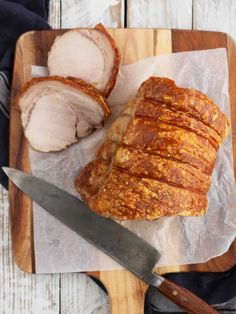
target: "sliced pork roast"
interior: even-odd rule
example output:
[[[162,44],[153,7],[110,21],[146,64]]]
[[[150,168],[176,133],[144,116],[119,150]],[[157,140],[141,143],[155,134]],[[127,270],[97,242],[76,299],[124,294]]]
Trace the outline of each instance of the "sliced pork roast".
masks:
[[[115,85],[120,63],[120,53],[113,39],[103,26],[102,24],[98,24],[94,29],[76,29],[68,31],[62,35],[57,37],[48,55],[48,67],[50,76],[57,75],[64,77],[71,77],[80,78],[93,85],[104,94],[103,95],[107,97]]]
[[[86,136],[91,133],[94,129],[101,127],[105,118],[110,115],[110,110],[106,101],[102,94],[95,88],[91,85],[81,80],[73,80],[59,77],[58,75],[44,78],[35,78],[25,84],[20,92],[15,99],[15,104],[21,111],[21,117],[25,135],[32,147],[37,150],[43,152],[58,151],[64,149],[68,146],[78,141],[78,139]]]
[[[204,94],[195,90],[176,86],[175,82],[167,78],[151,77],[140,86],[135,98],[127,106],[121,114],[113,123],[108,131],[106,140],[98,151],[97,158],[89,163],[81,172],[75,182],[75,187],[89,207],[101,215],[121,220],[152,220],[166,216],[196,216],[203,215],[207,209],[207,195],[210,185],[210,178],[215,164],[217,151],[229,128],[229,122],[226,116],[215,103]]]

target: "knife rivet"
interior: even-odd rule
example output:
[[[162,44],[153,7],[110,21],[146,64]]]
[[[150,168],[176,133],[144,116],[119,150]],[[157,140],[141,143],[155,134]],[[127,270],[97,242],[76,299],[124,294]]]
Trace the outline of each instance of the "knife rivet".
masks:
[[[175,297],[178,293],[177,291],[173,291],[172,293]]]
[[[162,280],[159,279],[158,278],[156,283],[158,286],[162,284]]]

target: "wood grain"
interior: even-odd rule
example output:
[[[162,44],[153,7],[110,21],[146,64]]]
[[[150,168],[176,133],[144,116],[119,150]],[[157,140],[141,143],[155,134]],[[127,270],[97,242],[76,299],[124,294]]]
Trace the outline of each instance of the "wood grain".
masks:
[[[94,27],[98,23],[102,23],[108,27],[124,27],[124,0],[105,0],[101,1],[87,0],[63,0],[61,3],[61,28],[88,27]]]
[[[4,314],[37,313],[46,313],[55,314],[59,313],[59,308],[60,304],[59,299],[59,285],[60,275],[52,275],[36,276],[22,272],[14,263],[12,257],[12,250],[9,226],[10,220],[8,214],[9,205],[8,200],[8,194],[6,190],[1,189],[0,194],[0,233],[1,231],[0,240],[0,313]]]
[[[172,43],[171,38],[171,30],[157,30],[141,29],[137,30],[127,29],[123,30],[119,29],[110,29],[110,33],[117,43],[121,52],[121,60],[122,64],[129,64],[137,61],[143,58],[149,57],[160,54],[167,53],[171,52],[171,47]]]
[[[61,313],[66,314],[70,314],[74,313],[85,314],[89,313],[103,314],[107,313],[109,306],[109,301],[106,293],[95,284],[92,279],[85,274],[80,274],[74,273],[72,274],[61,274],[61,303],[60,307]]]
[[[113,29],[109,31],[118,44],[121,49],[124,64],[136,61],[142,58],[151,56],[161,53],[192,50],[220,47],[230,47],[229,62],[232,62],[234,50],[232,41],[225,35],[220,33],[180,31],[154,30],[130,30]],[[32,205],[29,199],[10,185],[10,190],[12,211],[12,235],[14,243],[14,255],[17,263],[25,270],[29,272],[34,272],[34,265],[32,211]],[[13,77],[13,96],[24,82],[30,78],[30,72],[31,64],[42,65],[46,65],[47,53],[54,39],[58,34],[62,34],[65,30],[31,32],[22,36],[18,42],[15,61],[15,69]],[[124,270],[120,272],[104,272],[96,273],[96,276],[103,281],[110,293],[112,308],[113,313],[119,313],[116,308],[124,313],[138,313],[139,309],[143,310],[143,303],[146,287],[143,283],[128,272]],[[28,156],[27,146],[22,134],[19,113],[12,107],[11,118],[11,166],[21,169],[25,171],[30,171]],[[234,246],[232,246],[232,250],[219,260],[215,259],[206,264],[185,266],[181,266],[162,268],[157,268],[157,271],[161,273],[184,270],[183,271],[197,270],[206,271],[222,271],[231,267],[236,260],[231,260],[235,253]],[[66,282],[71,277],[73,282],[73,274],[66,278],[66,274],[63,283],[66,288]],[[235,80],[234,73],[231,79]],[[76,281],[81,279],[77,276]]]
[[[12,230],[13,252],[15,261],[20,268],[27,272],[35,272],[34,260],[33,237],[32,202],[22,193],[17,193],[19,192],[13,184],[10,184],[9,188],[9,192],[11,212]],[[56,36],[49,36],[45,37],[45,33],[42,31],[41,35],[34,37],[34,32],[27,33],[21,36],[18,42],[15,53],[14,69],[18,69],[14,72],[12,82],[12,90],[11,97],[13,97],[18,91],[22,84],[31,78],[31,64],[45,65],[48,50]],[[27,143],[23,135],[20,119],[20,115],[18,110],[11,105],[10,120],[10,166],[23,170],[31,173]],[[28,37],[32,37],[33,41],[28,41]]]
[[[192,29],[192,0],[148,0],[150,1],[142,0],[127,0],[127,27],[148,28],[173,28]]]
[[[94,277],[98,279],[103,283],[107,290],[108,294],[110,298],[111,308],[111,314],[118,314],[122,313],[133,314],[144,314],[144,307],[145,295],[148,285],[143,282],[127,270],[119,270],[117,271],[89,272],[89,274]]]
[[[56,29],[60,29],[61,27],[61,0],[50,0],[49,3],[49,11],[48,22],[51,27]]]
[[[229,74],[229,91],[231,99],[231,118],[232,130],[233,142],[234,168],[235,178],[236,176],[236,164],[235,160],[236,152],[236,127],[235,129],[236,123],[236,91],[234,82],[236,81],[236,58],[234,57],[236,50],[236,44],[235,42],[230,35],[227,35],[227,46],[228,56],[232,56],[228,58]]]
[[[236,36],[236,29],[235,25],[236,15],[236,4],[235,0],[213,0],[209,1],[201,0],[193,0],[193,28],[200,30],[211,30],[225,32],[229,34],[235,38]]]

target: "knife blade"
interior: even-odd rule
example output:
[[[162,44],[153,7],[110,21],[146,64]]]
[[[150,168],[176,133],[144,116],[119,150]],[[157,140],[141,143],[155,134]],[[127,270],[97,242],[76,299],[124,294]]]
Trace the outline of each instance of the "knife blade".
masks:
[[[81,200],[50,183],[24,172],[12,168],[2,167],[3,170],[16,186],[53,216],[81,236],[111,257],[127,269],[149,285],[156,287],[166,296],[178,305],[191,312],[188,313],[218,313],[202,300],[190,292],[159,275],[153,271],[160,257],[159,251],[134,233],[125,228],[113,220],[99,215],[88,208]]]
[[[144,240],[139,237],[134,233],[123,227],[112,219],[103,217],[90,210],[81,200],[50,183],[18,170],[4,167],[3,170],[16,186],[42,207],[48,212],[81,236],[110,256],[123,266],[151,285],[157,286],[161,280],[158,276],[152,273],[152,271],[161,256],[158,251]]]

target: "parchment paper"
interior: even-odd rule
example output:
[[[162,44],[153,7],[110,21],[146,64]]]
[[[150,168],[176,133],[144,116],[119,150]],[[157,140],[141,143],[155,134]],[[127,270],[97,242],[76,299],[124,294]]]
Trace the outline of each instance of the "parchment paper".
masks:
[[[30,148],[30,160],[33,174],[49,181],[75,195],[80,196],[74,191],[73,183],[76,176],[85,165],[95,157],[95,152],[103,140],[107,127],[127,102],[134,97],[138,87],[146,79],[152,75],[169,77],[175,80],[178,85],[197,89],[202,91],[214,100],[229,117],[230,113],[228,90],[228,74],[226,49],[215,49],[212,50],[178,53],[144,59],[134,64],[121,66],[117,83],[109,99],[113,114],[104,128],[97,131],[66,150],[58,153],[39,153]],[[158,263],[159,266],[164,266],[204,262],[211,258],[222,254],[227,250],[235,236],[236,230],[236,193],[232,160],[232,133],[224,142],[218,154],[216,166],[212,176],[212,184],[208,195],[209,201],[209,208],[207,214],[202,217],[174,217],[164,218],[151,222],[123,222],[122,224],[150,242],[161,252],[162,256]],[[120,266],[75,233],[52,217],[34,203],[34,239],[37,273],[83,271],[116,269]],[[34,68],[33,75],[38,75],[43,72],[38,68]]]

